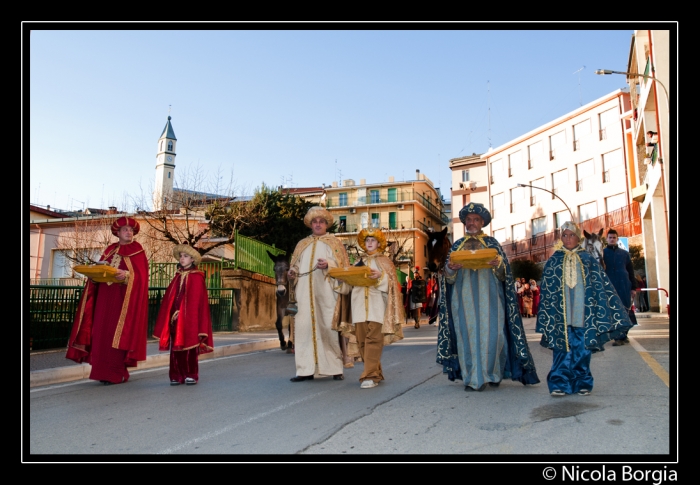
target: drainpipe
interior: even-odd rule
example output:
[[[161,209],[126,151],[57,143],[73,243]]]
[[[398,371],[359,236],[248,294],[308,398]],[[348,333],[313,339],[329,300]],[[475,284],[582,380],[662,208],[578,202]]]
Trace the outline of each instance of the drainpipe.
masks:
[[[37,247],[37,259],[35,269],[35,279],[38,279],[41,273],[41,263],[43,260],[42,254],[44,237],[42,229],[39,224],[35,224],[35,226],[39,232]]]
[[[664,162],[665,154],[662,149],[663,144],[658,139],[659,154],[658,161],[660,165],[661,176],[660,178],[662,189],[664,212],[664,219],[668,252],[668,259],[670,265],[670,241],[668,223],[668,211],[666,199]],[[654,99],[656,124],[660,140],[662,131],[660,128],[659,116],[658,93],[658,86],[654,82]],[[655,78],[656,77],[655,73],[651,32],[649,29],[648,33],[649,47],[649,54],[651,62],[652,74]],[[670,111],[668,114],[670,118]]]

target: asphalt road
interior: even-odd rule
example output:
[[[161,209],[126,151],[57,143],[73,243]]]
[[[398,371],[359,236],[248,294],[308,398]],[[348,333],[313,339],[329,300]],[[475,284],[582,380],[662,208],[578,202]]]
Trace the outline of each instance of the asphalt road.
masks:
[[[405,461],[410,454],[413,461],[477,461],[481,458],[546,462],[558,456],[578,458],[606,456],[625,461],[668,460],[677,448],[675,440],[677,428],[669,384],[673,364],[669,356],[669,318],[639,318],[640,325],[630,332],[631,344],[620,347],[607,346],[605,351],[593,355],[592,368],[595,384],[591,396],[550,397],[545,383],[552,352],[539,346],[539,334],[534,333],[534,318],[524,322],[541,383],[532,387],[509,381],[480,393],[465,393],[463,384],[449,381],[435,362],[437,327],[422,325],[420,329],[404,326],[405,340],[385,348],[382,363],[386,380],[374,389],[359,389],[360,363],[345,372],[345,381],[335,381],[328,377],[293,384],[294,356],[277,349],[201,361],[199,383],[194,386],[170,386],[166,368],[135,371],[126,385],[104,386],[91,380],[33,388],[27,396],[29,418],[23,444],[31,461],[91,461],[102,455],[106,461],[171,461],[173,455],[183,455],[181,461],[221,460],[246,461],[246,457],[281,462],[304,460]]]

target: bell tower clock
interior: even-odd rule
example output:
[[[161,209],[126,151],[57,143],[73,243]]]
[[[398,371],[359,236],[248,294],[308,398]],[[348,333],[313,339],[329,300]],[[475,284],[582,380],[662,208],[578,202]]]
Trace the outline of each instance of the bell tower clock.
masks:
[[[171,122],[171,116],[168,116],[166,124],[158,141],[158,146],[156,158],[156,175],[153,196],[153,210],[155,211],[172,208],[171,198],[173,189],[176,151],[176,146],[177,140],[174,133]]]

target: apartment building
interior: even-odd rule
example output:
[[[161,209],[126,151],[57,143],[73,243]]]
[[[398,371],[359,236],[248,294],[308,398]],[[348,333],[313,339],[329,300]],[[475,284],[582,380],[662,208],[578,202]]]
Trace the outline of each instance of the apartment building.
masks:
[[[624,142],[624,132],[628,123],[624,116],[631,111],[629,94],[619,89],[525,134],[480,156],[486,166],[475,164],[475,178],[486,178],[483,192],[474,191],[474,196],[490,208],[493,222],[484,230],[502,243],[517,241],[553,231],[568,219],[582,222],[627,206],[631,201],[626,172],[627,148]]]
[[[485,160],[481,160],[481,155],[474,153],[472,155],[449,160],[452,177],[451,205],[455,208],[451,215],[452,231],[452,242],[465,236],[464,226],[459,218],[459,211],[470,202],[481,203],[486,207],[490,207],[490,202],[488,194],[488,171]]]
[[[633,199],[641,204],[643,245],[645,254],[647,286],[670,289],[670,236],[669,229],[671,217],[669,206],[669,192],[670,176],[668,166],[677,167],[677,156],[670,143],[670,102],[668,94],[669,82],[670,32],[666,30],[636,30],[631,39],[626,75],[630,90],[632,109],[629,117],[630,121],[624,134],[628,148],[629,180]],[[664,292],[649,292],[650,310],[665,312],[669,303]]]
[[[391,175],[386,182],[368,183],[362,178],[357,185],[351,178],[325,188],[325,206],[333,215],[339,226],[336,236],[340,238],[347,247],[354,248],[358,232],[364,228],[375,227],[384,229],[389,242],[394,242],[393,250],[399,253],[398,268],[406,274],[410,268],[417,265],[422,269],[427,267],[427,232],[432,231],[439,231],[449,222],[444,211],[444,205],[438,188],[423,174],[417,169],[415,180],[397,181]]]

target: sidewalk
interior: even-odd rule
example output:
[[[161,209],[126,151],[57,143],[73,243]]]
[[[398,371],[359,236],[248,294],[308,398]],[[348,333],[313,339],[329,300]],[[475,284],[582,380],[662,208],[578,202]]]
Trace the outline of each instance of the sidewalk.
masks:
[[[90,364],[78,364],[65,358],[66,348],[56,350],[31,352],[29,357],[30,371],[30,387],[49,385],[85,379],[89,376],[91,368]],[[214,351],[200,356],[201,360],[264,350],[279,349],[279,342],[278,335],[276,330],[256,332],[222,332],[213,334],[214,346]],[[159,352],[157,340],[149,340],[147,344],[147,360],[142,362],[134,369],[130,368],[130,372],[134,372],[147,369],[169,366],[169,352]],[[287,338],[287,328],[283,333]]]

